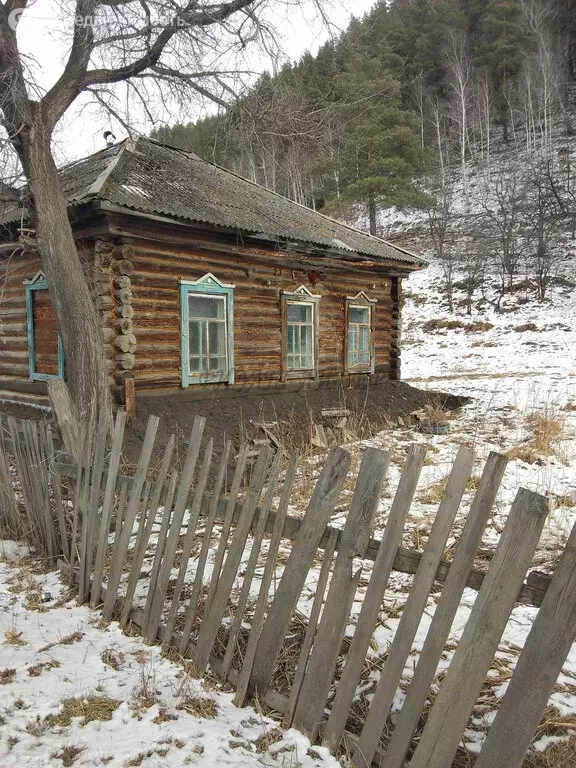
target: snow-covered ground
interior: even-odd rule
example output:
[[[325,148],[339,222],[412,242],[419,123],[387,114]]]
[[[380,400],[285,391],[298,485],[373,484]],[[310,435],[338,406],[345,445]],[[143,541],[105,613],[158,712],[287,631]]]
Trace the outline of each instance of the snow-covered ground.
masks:
[[[216,683],[191,677],[184,666],[165,659],[159,646],[145,646],[141,639],[123,634],[116,623],[101,625],[99,613],[77,604],[56,572],[42,573],[33,559],[21,557],[22,549],[9,542],[3,542],[0,560],[0,620],[0,765],[4,768],[28,766],[42,768],[94,766],[158,768],[230,766],[236,768],[317,768],[339,765],[326,749],[310,746],[309,741],[295,730],[281,731],[275,722],[251,708],[238,709],[232,703],[233,694],[222,691]]]

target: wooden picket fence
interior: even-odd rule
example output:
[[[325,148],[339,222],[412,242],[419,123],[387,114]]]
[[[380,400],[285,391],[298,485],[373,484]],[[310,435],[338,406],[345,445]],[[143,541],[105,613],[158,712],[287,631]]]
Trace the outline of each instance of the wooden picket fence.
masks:
[[[424,446],[410,446],[381,541],[370,538],[390,459],[385,452],[369,447],[364,451],[345,524],[340,531],[329,524],[350,469],[351,455],[339,446],[328,453],[302,519],[287,514],[298,469],[297,456],[287,460],[264,445],[250,467],[245,445],[234,458],[228,440],[217,458],[212,441],[202,441],[205,419],[195,418],[181,471],[174,469],[175,438],[169,439],[159,463],[151,464],[160,420],[150,417],[135,471],[128,477],[121,470],[126,415],[120,410],[111,429],[103,417],[94,435],[83,435],[74,465],[59,453],[49,425],[0,417],[0,526],[12,535],[30,539],[47,558],[58,560],[78,590],[79,600],[101,610],[104,618],[137,625],[146,642],[160,641],[188,659],[199,676],[208,669],[233,686],[238,707],[253,697],[282,715],[284,726],[293,726],[336,753],[345,748],[356,768],[377,764],[390,768],[450,768],[513,608],[518,601],[539,605],[538,614],[476,763],[476,768],[519,768],[576,634],[576,527],[571,534],[552,579],[534,573],[523,583],[549,510],[548,499],[523,489],[519,490],[487,572],[474,569],[474,561],[505,470],[506,458],[494,452],[488,457],[451,561],[445,560],[446,544],[472,472],[474,456],[470,448],[459,448],[423,552],[402,549],[402,537],[425,457]],[[412,586],[370,700],[361,694],[372,637],[380,619],[385,592],[394,569],[414,574]],[[430,707],[429,693],[466,586],[479,591],[457,648]],[[440,596],[400,710],[393,723],[389,715],[429,597],[441,585]],[[313,599],[304,616],[300,604],[311,579],[316,586]],[[362,576],[365,590],[359,611],[353,608]],[[358,726],[357,703],[362,695],[367,709]],[[351,639],[345,629],[354,624]]]

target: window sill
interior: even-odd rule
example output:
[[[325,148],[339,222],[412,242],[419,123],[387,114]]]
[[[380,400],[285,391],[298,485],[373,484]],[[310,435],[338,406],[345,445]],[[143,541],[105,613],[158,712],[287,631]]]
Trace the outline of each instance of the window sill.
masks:
[[[294,379],[315,378],[317,377],[317,373],[315,369],[308,369],[304,370],[287,370],[285,373],[285,379]]]

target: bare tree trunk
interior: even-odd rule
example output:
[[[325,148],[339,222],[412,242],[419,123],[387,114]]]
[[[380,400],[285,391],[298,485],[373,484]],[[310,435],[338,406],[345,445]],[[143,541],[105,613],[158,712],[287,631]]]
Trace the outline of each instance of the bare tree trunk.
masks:
[[[102,337],[93,303],[68,218],[66,200],[61,190],[56,166],[52,157],[49,138],[41,134],[42,126],[36,124],[31,132],[22,131],[15,144],[29,183],[37,236],[36,244],[48,282],[51,297],[64,347],[66,379],[78,417],[84,425],[95,420],[102,408],[111,409],[111,399]]]
[[[376,201],[374,195],[370,193],[368,200],[369,224],[369,230],[370,234],[375,236],[377,233],[377,214]]]

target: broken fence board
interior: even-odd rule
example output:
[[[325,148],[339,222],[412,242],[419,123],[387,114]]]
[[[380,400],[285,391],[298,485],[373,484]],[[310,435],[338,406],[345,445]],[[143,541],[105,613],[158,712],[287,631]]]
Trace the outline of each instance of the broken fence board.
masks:
[[[444,585],[421,652],[401,710],[396,719],[395,725],[386,753],[386,768],[403,768],[406,755],[423,710],[450,632],[474,559],[475,554],[481,541],[507,465],[507,457],[491,451],[486,462],[475,496],[468,514]]]
[[[145,482],[158,428],[159,418],[155,416],[150,416],[148,422],[144,439],[127,507],[125,513],[122,529],[117,545],[112,553],[110,568],[107,581],[107,592],[102,611],[104,619],[110,620],[118,594],[119,587],[126,555],[132,534],[133,527]]]
[[[474,463],[474,453],[462,445],[459,450],[453,465],[416,574],[385,662],[372,699],[370,708],[352,758],[353,764],[359,768],[371,763],[379,743],[383,729],[387,721],[400,681],[433,586],[438,565],[444,553],[447,540],[467,486]]]
[[[225,680],[231,666],[236,645],[236,639],[241,628],[253,578],[261,548],[263,538],[267,520],[277,488],[282,458],[278,453],[272,465],[267,482],[267,488],[262,505],[258,512],[258,518],[252,541],[250,553],[243,577],[241,590],[236,604],[234,608],[234,617],[230,629],[225,653],[222,665],[222,675]]]
[[[521,768],[526,753],[576,636],[576,524],[572,530],[553,576],[547,593],[535,619],[487,737],[482,746],[481,752],[475,764],[477,768],[492,768],[496,765],[502,765],[508,768]]]
[[[411,762],[411,768],[446,768],[453,760],[480,689],[483,683],[514,604],[519,589],[536,547],[549,510],[549,499],[521,488],[513,504],[508,520],[482,586],[438,694]]]
[[[315,639],[306,676],[303,682],[299,700],[295,709],[293,725],[314,741],[317,725],[321,722],[332,679],[335,672],[345,630],[349,620],[347,597],[354,588],[354,557],[364,558],[389,463],[389,455],[375,448],[368,448],[364,454],[358,475],[349,513],[344,527],[325,606]]]
[[[308,572],[347,475],[350,463],[350,454],[341,448],[335,447],[329,453],[312,495],[297,538],[288,559],[260,637],[248,692],[256,691],[260,696],[267,689],[277,657],[285,637],[290,621],[303,587]]]
[[[226,611],[230,595],[254,517],[270,463],[273,452],[270,448],[263,446],[260,451],[250,482],[246,495],[241,516],[231,540],[227,556],[212,601],[208,610],[204,615],[198,638],[193,663],[196,670],[199,674],[203,674],[207,665],[224,615]]]
[[[231,442],[226,439],[218,469],[207,516],[205,522],[205,528],[192,590],[185,612],[186,620],[180,643],[179,652],[184,655],[188,644],[197,613],[198,603],[203,582],[203,577],[207,558],[210,546],[213,528],[220,498],[224,484],[231,448]]]
[[[328,722],[323,734],[323,742],[334,753],[337,749],[344,731],[358,682],[368,650],[385,591],[393,568],[395,556],[402,539],[403,530],[411,506],[426,454],[425,446],[411,445],[409,450],[374,565],[371,578],[368,584],[346,660],[338,686]]]
[[[153,642],[156,635],[167,593],[171,572],[181,533],[184,516],[200,451],[201,441],[206,421],[204,417],[196,416],[192,428],[189,444],[175,501],[168,535],[166,541],[156,584],[150,583],[149,595],[151,599],[148,617],[148,625],[144,638],[146,642]]]
[[[101,590],[112,515],[113,510],[124,437],[126,414],[124,410],[118,410],[116,417],[106,481],[96,553],[90,603],[91,608],[95,608],[100,602],[100,594]]]
[[[282,724],[284,728],[291,728],[294,714],[308,666],[310,653],[316,634],[318,623],[322,609],[326,589],[334,555],[337,535],[334,529],[323,555],[322,564],[319,575],[312,607],[309,618],[305,635],[300,652],[295,674]]]
[[[177,612],[179,607],[187,569],[195,539],[197,535],[197,525],[200,509],[205,491],[212,459],[213,447],[213,441],[211,437],[204,454],[198,482],[195,489],[193,504],[190,509],[187,529],[182,548],[179,571],[173,593],[170,609],[166,623],[167,631],[172,635]]]
[[[243,662],[236,687],[234,704],[239,707],[244,706],[250,678],[267,607],[270,588],[277,565],[277,558],[294,481],[298,463],[298,455],[293,455],[286,470],[283,486],[278,507],[276,514],[263,575],[253,617]]]

